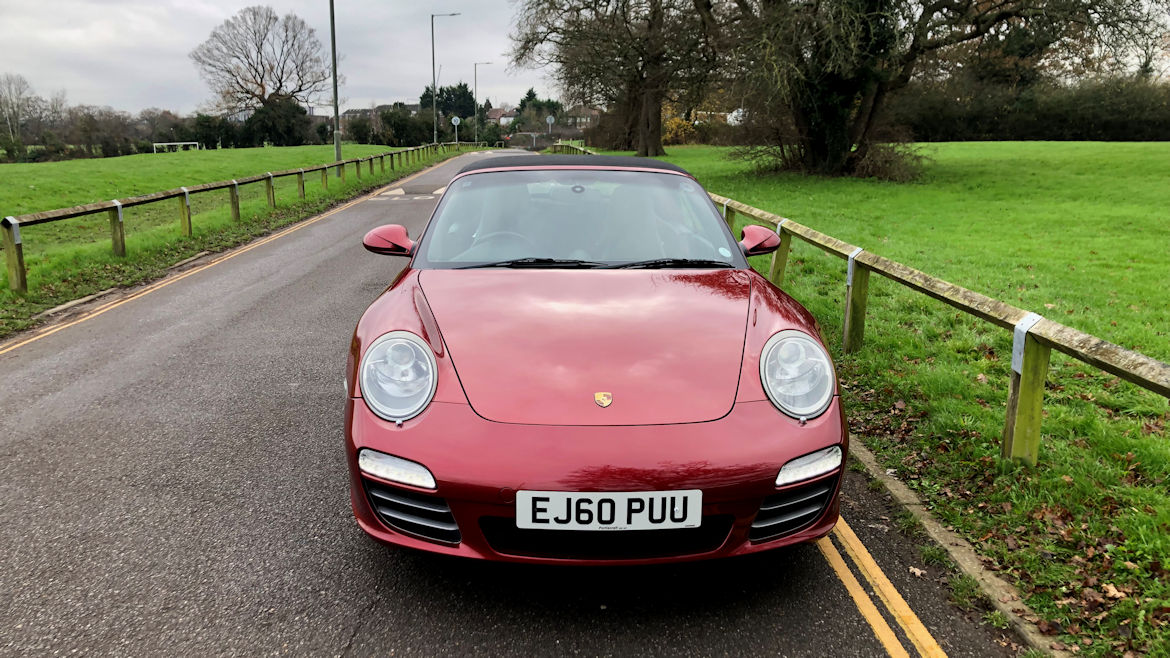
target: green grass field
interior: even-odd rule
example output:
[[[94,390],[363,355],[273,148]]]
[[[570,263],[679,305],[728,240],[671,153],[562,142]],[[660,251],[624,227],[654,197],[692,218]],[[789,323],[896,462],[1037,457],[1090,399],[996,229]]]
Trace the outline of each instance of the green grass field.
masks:
[[[999,571],[1017,583],[1039,614],[1085,655],[1119,655],[1129,650],[1170,656],[1170,419],[1166,400],[1054,353],[1046,394],[1040,467],[1028,470],[998,459],[1010,364],[1011,334],[877,276],[871,278],[865,347],[847,358],[839,353],[846,263],[795,239],[785,289],[815,314],[836,357],[851,429],[923,496],[938,517],[965,534]],[[1163,360],[1170,359],[1170,144],[1030,143],[957,143],[922,147],[930,160],[922,180],[909,184],[777,174],[755,175],[744,163],[727,159],[728,149],[674,146],[665,158],[692,171],[709,190],[789,218],[892,259]]]
[[[240,187],[241,222],[231,221],[227,189],[191,195],[193,236],[189,238],[179,235],[179,200],[173,199],[124,210],[127,258],[117,258],[111,252],[108,217],[106,212],[21,228],[29,291],[21,296],[9,290],[6,273],[0,271],[0,338],[35,324],[32,316],[58,304],[112,287],[131,285],[162,276],[169,265],[199,252],[222,250],[322,210],[336,202],[418,170],[446,156],[438,156],[382,173],[376,162],[372,177],[366,164],[360,181],[349,164],[345,183],[330,175],[328,190],[322,189],[319,172],[306,173],[306,199],[298,199],[295,176],[275,179],[277,209],[267,208],[263,182]],[[0,213],[7,216],[65,207],[193,185],[333,162],[333,146],[302,147],[241,149],[134,155],[116,158],[28,164],[0,164]],[[344,158],[363,157],[388,151],[384,146],[344,145]]]

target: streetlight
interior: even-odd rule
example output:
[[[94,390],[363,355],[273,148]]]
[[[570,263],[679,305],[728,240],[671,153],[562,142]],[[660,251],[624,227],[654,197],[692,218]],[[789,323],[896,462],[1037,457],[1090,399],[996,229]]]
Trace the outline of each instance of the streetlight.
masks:
[[[435,68],[434,28],[434,17],[440,17],[457,16],[461,14],[457,12],[456,13],[438,14],[431,14],[431,38],[432,60],[432,99],[433,121],[433,143],[437,143],[437,96],[438,92],[437,87],[437,80]]]
[[[473,79],[474,89],[473,93],[474,99],[474,121],[475,141],[478,145],[479,106],[478,104],[477,77],[477,69],[478,65],[489,65],[493,62],[475,62],[473,65]]]
[[[335,161],[338,162],[342,160],[341,151],[341,141],[339,115],[338,86],[337,62],[334,10],[334,1],[330,0],[329,4],[330,14],[330,29],[332,60],[332,75],[333,97],[334,123],[333,129],[335,153]],[[339,170],[337,175],[341,175]]]

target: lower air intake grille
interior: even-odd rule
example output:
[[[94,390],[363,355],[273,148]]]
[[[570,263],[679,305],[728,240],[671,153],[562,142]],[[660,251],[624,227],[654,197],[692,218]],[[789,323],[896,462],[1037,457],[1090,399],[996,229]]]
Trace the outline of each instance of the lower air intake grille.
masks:
[[[751,526],[749,537],[752,542],[759,542],[774,539],[794,533],[810,525],[820,518],[836,489],[838,475],[811,483],[790,488],[766,498]]]
[[[561,559],[605,560],[642,559],[700,554],[713,551],[722,546],[732,527],[734,517],[729,515],[704,516],[699,528],[627,531],[575,531],[518,529],[514,518],[496,517],[481,517],[480,525],[486,539],[494,550],[503,554]]]
[[[432,541],[450,544],[460,543],[461,536],[454,518],[445,500],[439,497],[420,494],[369,480],[363,480],[371,506],[381,521],[394,529]]]

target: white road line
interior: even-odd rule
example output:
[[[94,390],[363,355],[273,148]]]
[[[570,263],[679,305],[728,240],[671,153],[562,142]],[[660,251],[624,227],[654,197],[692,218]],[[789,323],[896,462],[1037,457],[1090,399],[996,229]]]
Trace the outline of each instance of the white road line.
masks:
[[[433,194],[435,195],[439,195],[443,194],[446,188],[445,186],[438,189],[434,190]]]
[[[406,192],[401,188],[397,188],[383,193],[383,195],[402,195]]]

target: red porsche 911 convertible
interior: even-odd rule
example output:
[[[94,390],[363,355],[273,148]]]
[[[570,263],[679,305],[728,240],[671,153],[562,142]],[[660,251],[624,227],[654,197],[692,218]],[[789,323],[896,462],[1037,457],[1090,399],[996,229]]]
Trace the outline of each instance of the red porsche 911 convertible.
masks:
[[[382,542],[445,554],[506,561],[596,564],[664,562],[740,555],[819,538],[834,527],[847,437],[834,369],[810,312],[750,268],[746,257],[777,250],[780,238],[766,227],[747,226],[738,244],[699,183],[677,166],[653,160],[602,156],[519,156],[485,159],[464,168],[450,183],[422,235],[414,242],[400,225],[379,226],[364,237],[367,250],[411,258],[409,265],[361,317],[352,340],[347,371],[346,440],[353,510],[361,529]]]

